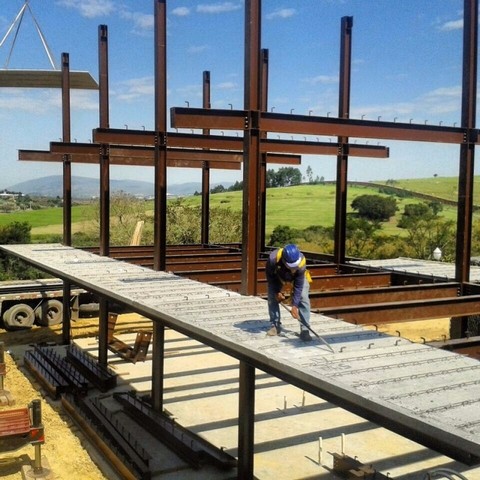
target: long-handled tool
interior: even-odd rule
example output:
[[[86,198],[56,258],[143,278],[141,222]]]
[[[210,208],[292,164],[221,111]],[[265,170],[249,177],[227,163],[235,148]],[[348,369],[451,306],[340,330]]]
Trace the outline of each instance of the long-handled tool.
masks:
[[[313,330],[305,321],[300,318],[297,318],[300,324],[304,326],[326,346],[327,346],[332,353],[335,353],[334,349],[332,348],[330,344]],[[280,302],[283,307],[291,314],[292,314],[291,309],[287,305],[282,302]]]

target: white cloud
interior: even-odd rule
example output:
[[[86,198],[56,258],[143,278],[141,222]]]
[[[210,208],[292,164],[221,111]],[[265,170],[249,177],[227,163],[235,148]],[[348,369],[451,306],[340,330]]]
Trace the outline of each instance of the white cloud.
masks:
[[[440,30],[442,31],[446,31],[459,30],[463,28],[463,19],[459,19],[459,20],[450,21],[446,22],[440,26]]]
[[[178,7],[176,8],[171,11],[172,15],[181,16],[185,16],[189,15],[191,11],[190,10],[188,7]]]
[[[58,0],[57,3],[58,5],[63,6],[77,10],[83,16],[87,18],[94,18],[108,15],[114,12],[115,8],[114,2],[111,0]]]
[[[400,122],[409,123],[411,118],[413,123],[421,124],[426,122],[429,124],[436,123],[442,120],[443,124],[450,119],[457,116],[460,108],[461,92],[461,86],[456,86],[452,87],[444,87],[435,89],[407,102],[401,102],[381,104],[375,104],[356,108],[351,111],[351,118],[359,118],[363,115],[366,120],[376,120],[380,115],[384,121],[392,121],[395,117]]]
[[[188,53],[191,54],[197,54],[202,52],[208,49],[208,46],[206,45],[200,45],[196,46],[192,46],[188,48]]]
[[[129,101],[137,99],[141,97],[147,96],[153,98],[154,96],[154,78],[150,76],[146,77],[136,78],[125,81],[120,83],[116,86],[114,91],[112,92],[115,97],[120,100]]]
[[[232,2],[222,2],[224,3],[204,4],[198,5],[196,9],[197,12],[202,13],[213,14],[229,12],[241,9],[241,5],[238,3],[236,4]]]
[[[234,90],[238,88],[238,87],[237,83],[233,82],[223,82],[216,85],[216,88],[220,90]]]
[[[312,85],[316,85],[320,84],[325,85],[338,83],[338,76],[319,75],[314,77],[304,79],[304,81]]]
[[[269,20],[277,18],[281,18],[283,19],[291,17],[295,15],[297,11],[293,8],[280,8],[266,15],[266,18]]]
[[[133,32],[139,34],[143,34],[147,32],[153,31],[154,27],[154,15],[150,14],[146,14],[138,12],[133,12],[123,11],[119,14],[122,18],[133,22]]]

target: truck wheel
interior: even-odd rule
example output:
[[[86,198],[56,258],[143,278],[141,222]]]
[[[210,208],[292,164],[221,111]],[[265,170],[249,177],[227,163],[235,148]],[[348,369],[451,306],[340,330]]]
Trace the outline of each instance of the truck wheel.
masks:
[[[35,318],[38,325],[45,326],[50,326],[58,324],[62,322],[63,316],[63,303],[58,300],[54,299],[50,299],[45,301],[35,309]]]
[[[17,329],[24,329],[31,328],[33,324],[35,316],[32,307],[26,304],[15,304],[3,314],[3,319],[6,330]]]

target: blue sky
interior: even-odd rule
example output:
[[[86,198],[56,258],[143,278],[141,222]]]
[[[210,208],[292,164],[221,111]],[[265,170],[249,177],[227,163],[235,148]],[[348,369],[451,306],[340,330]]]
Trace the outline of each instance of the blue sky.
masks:
[[[338,109],[338,83],[341,16],[353,16],[351,117],[375,120],[452,125],[460,123],[463,8],[463,0],[262,0],[262,47],[269,49],[270,62],[268,106],[276,112],[336,116]],[[98,25],[107,24],[109,34],[110,125],[114,128],[154,129],[153,94],[153,0],[30,0],[30,6],[58,65],[63,51],[69,53],[71,70],[88,70],[98,79]],[[213,108],[243,108],[244,1],[240,0],[168,0],[167,8],[168,105],[202,107],[202,71],[211,71],[211,99]],[[2,172],[1,189],[24,180],[61,173],[61,166],[17,161],[17,149],[48,149],[50,142],[61,138],[61,92],[57,90],[0,88],[0,167]],[[459,147],[424,143],[380,142],[390,148],[390,160],[350,158],[349,180],[373,180],[458,175]],[[33,68],[50,69],[50,64],[34,27],[31,15],[26,12],[8,65],[9,69]],[[89,91],[72,91],[72,139],[88,143],[93,128],[98,127],[98,93]],[[315,175],[335,179],[336,157],[304,156],[301,169],[304,173],[310,165]],[[23,4],[23,0],[0,0],[0,34],[2,38]],[[153,172],[150,168],[112,167],[111,177],[152,181]],[[169,184],[201,180],[200,170],[168,169]],[[214,171],[212,182],[241,181],[241,172]],[[74,166],[73,175],[98,177],[98,168]],[[0,64],[3,69],[11,47],[12,34],[0,50]]]

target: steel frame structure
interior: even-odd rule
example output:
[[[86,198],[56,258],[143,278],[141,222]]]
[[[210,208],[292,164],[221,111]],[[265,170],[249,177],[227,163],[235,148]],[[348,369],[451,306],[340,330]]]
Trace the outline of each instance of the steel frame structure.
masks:
[[[155,242],[153,248],[153,269],[162,271],[166,266],[166,169],[171,148],[198,148],[206,155],[208,149],[243,150],[244,184],[243,208],[244,222],[242,245],[241,292],[248,295],[258,294],[257,266],[262,244],[260,238],[263,199],[262,156],[268,152],[285,153],[320,153],[322,149],[337,156],[337,193],[334,261],[339,267],[345,260],[345,222],[348,157],[356,153],[372,157],[386,156],[386,149],[348,145],[348,137],[370,138],[454,144],[460,146],[460,161],[457,249],[455,278],[462,295],[469,280],[471,244],[474,149],[479,140],[475,124],[476,104],[478,19],[478,0],[464,0],[463,78],[462,87],[462,118],[460,127],[454,127],[356,120],[349,118],[351,36],[353,23],[351,17],[342,18],[339,109],[338,118],[271,113],[266,111],[267,74],[266,69],[267,52],[261,50],[261,0],[245,0],[245,94],[243,110],[215,110],[210,108],[208,85],[209,79],[204,79],[204,100],[202,109],[176,107],[171,110],[171,125],[175,128],[202,128],[203,135],[178,134],[167,132],[166,89],[166,0],[154,0],[155,24],[155,128],[153,132],[113,130],[108,126],[108,81],[106,43],[106,27],[100,28],[100,128],[93,130],[93,140],[100,145],[101,216],[102,220],[100,254],[108,255],[109,168],[113,151],[127,144],[137,147],[150,146],[149,155],[153,154],[155,186]],[[253,479],[254,412],[255,398],[254,368],[247,358],[240,358],[239,457],[239,479]],[[154,377],[152,383],[152,404],[157,409],[163,409],[163,375],[164,323],[154,321]],[[63,155],[64,169],[64,198],[71,199],[70,166],[75,154],[69,137],[68,114],[64,120],[64,145],[52,144],[49,160],[58,159],[55,155]],[[337,144],[322,145],[314,142],[292,142],[267,140],[266,132],[338,136]],[[457,307],[453,304],[474,305],[461,310],[461,314],[480,311],[476,295],[436,301],[454,311]],[[101,299],[100,332],[100,362],[106,362],[106,318],[109,298]],[[243,139],[210,136],[210,129],[243,130]],[[64,240],[67,246],[71,241],[69,226],[71,221],[68,202],[64,219]],[[303,380],[288,376],[281,377],[303,387]],[[64,80],[64,99],[68,98],[68,80]],[[203,172],[206,186],[207,166]],[[64,102],[64,112],[70,112]]]

